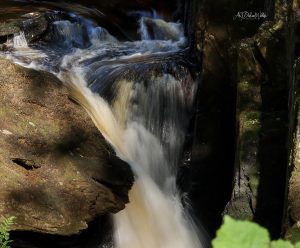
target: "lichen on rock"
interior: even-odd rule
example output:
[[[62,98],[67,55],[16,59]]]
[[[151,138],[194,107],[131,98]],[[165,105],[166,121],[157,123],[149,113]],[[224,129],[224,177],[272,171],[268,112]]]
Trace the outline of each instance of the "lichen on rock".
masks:
[[[100,215],[117,212],[124,208],[128,200],[127,194],[133,182],[133,175],[128,165],[117,157],[96,128],[84,109],[70,100],[67,89],[53,76],[49,74],[19,67],[4,59],[0,59],[0,173],[1,180],[0,205],[0,216],[17,216],[12,230],[22,230],[63,235],[69,235],[77,233],[86,228],[88,223]]]

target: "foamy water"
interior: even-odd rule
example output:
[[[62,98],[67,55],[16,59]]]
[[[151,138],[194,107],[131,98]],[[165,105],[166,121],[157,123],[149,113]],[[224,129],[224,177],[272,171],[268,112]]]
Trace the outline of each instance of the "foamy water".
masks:
[[[13,44],[14,48],[20,49],[21,48],[28,48],[28,44],[26,39],[25,36],[24,32],[20,32],[19,34],[15,34],[13,40]]]
[[[182,26],[177,23],[167,23],[162,20],[142,19],[140,32],[144,40],[129,42],[120,42],[104,29],[80,17],[77,22],[72,23],[68,20],[56,21],[52,25],[54,32],[53,39],[47,44],[37,44],[29,48],[24,41],[24,33],[14,37],[14,51],[0,54],[24,66],[34,68],[38,70],[46,70],[56,75],[69,89],[72,96],[86,109],[96,126],[106,139],[113,147],[119,157],[129,163],[136,176],[136,181],[129,195],[130,202],[125,209],[113,216],[115,229],[114,234],[115,247],[120,248],[202,248],[201,234],[186,210],[182,207],[181,194],[176,187],[176,177],[183,147],[186,129],[197,85],[193,81],[187,69],[182,65],[176,63],[177,54],[185,47],[185,39],[182,32]],[[159,35],[151,36],[148,32],[147,25],[156,25],[156,29]],[[165,37],[161,41],[154,37]],[[180,78],[175,76],[178,71]]]

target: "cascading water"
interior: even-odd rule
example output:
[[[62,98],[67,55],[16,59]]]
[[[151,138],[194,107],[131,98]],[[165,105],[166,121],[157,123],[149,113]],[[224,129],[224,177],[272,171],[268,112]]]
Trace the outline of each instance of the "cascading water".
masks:
[[[189,216],[188,211],[182,207],[182,197],[176,186],[176,175],[182,152],[187,125],[196,90],[196,84],[193,80],[186,65],[187,61],[184,56],[186,41],[183,35],[182,26],[178,23],[170,23],[149,18],[142,18],[140,22],[141,27],[140,32],[143,40],[131,42],[120,42],[103,28],[97,26],[92,22],[81,17],[71,14],[68,20],[55,20],[50,25],[50,33],[44,41],[33,44],[28,47],[20,44],[21,39],[14,43],[14,50],[0,54],[26,67],[49,71],[57,76],[69,89],[72,97],[82,105],[90,115],[97,127],[106,139],[114,148],[118,156],[130,164],[136,176],[136,181],[129,195],[130,202],[125,209],[113,217],[115,229],[114,238],[115,248],[198,248],[203,246],[197,227]]]
[[[28,46],[28,44],[25,37],[24,32],[20,32],[19,34],[15,34],[13,40],[13,44],[14,48],[27,48]]]

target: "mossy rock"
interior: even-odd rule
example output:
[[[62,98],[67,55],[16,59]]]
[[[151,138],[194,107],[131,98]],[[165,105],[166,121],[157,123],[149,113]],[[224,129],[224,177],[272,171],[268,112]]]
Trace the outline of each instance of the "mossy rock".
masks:
[[[57,80],[49,74],[22,68],[0,58],[0,175],[1,179],[0,184],[0,216],[17,216],[12,230],[24,230],[63,235],[69,235],[77,233],[86,228],[88,223],[100,215],[117,212],[123,209],[128,201],[128,192],[133,182],[133,176],[129,166],[118,158],[107,144],[83,108],[71,101],[66,88]]]

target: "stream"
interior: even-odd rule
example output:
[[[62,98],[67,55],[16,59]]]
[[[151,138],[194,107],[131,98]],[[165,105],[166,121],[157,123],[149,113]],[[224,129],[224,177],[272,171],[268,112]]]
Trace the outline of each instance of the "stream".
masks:
[[[113,215],[114,229],[114,242],[102,247],[131,248],[195,248],[206,247],[205,235],[190,215],[193,211],[187,196],[180,191],[176,182],[184,148],[185,138],[194,105],[197,88],[197,82],[190,68],[190,62],[188,54],[188,41],[184,34],[184,29],[181,23],[167,20],[154,10],[131,12],[136,18],[137,31],[133,39],[126,38],[123,31],[120,35],[111,34],[108,28],[100,25],[85,14],[93,12],[77,5],[77,11],[68,12],[57,10],[55,6],[50,8],[48,2],[47,8],[40,8],[50,21],[48,29],[42,39],[29,43],[26,39],[24,32],[16,33],[6,41],[6,51],[0,52],[0,56],[9,59],[22,66],[52,73],[69,89],[71,98],[80,104],[88,113],[96,126],[119,157],[130,165],[135,175],[135,183],[129,195],[130,202],[123,211]]]

